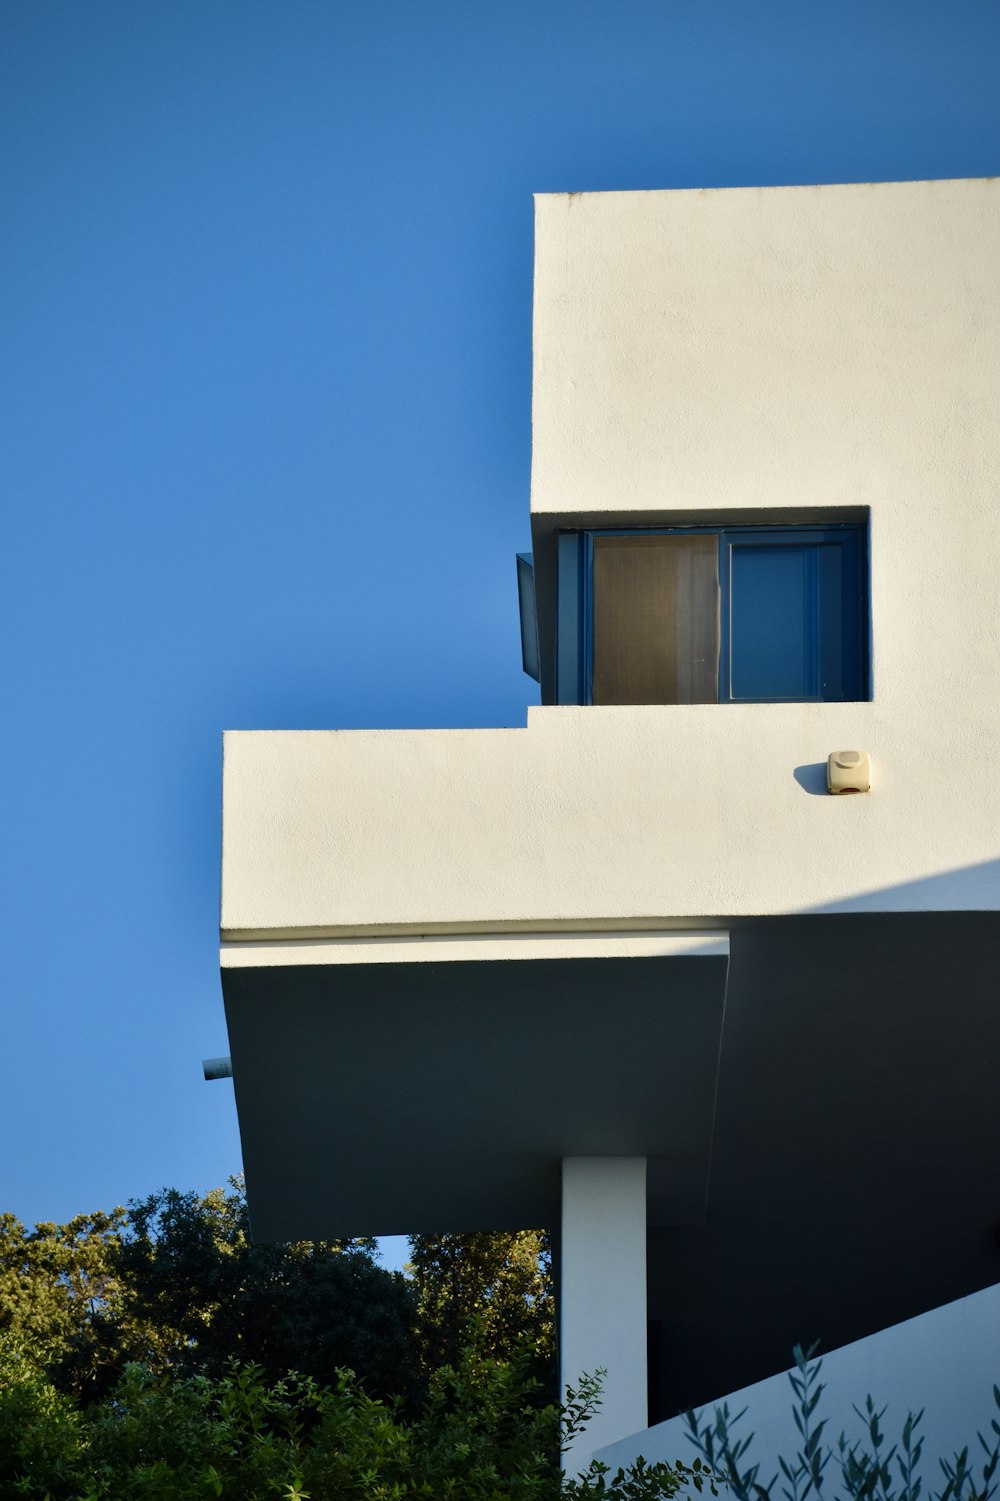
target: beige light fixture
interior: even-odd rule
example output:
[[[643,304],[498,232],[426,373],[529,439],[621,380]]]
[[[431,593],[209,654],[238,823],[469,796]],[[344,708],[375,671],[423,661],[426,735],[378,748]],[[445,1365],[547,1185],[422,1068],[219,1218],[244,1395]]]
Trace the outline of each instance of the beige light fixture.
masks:
[[[851,750],[841,750],[833,753],[828,757],[827,768],[827,779],[828,791],[835,795],[866,792],[870,791],[870,758],[867,751]]]

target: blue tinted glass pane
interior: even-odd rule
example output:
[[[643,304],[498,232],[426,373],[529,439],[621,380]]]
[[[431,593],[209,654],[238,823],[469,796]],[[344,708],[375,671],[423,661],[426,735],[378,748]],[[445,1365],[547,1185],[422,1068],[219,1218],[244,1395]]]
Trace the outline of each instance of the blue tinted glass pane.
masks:
[[[856,691],[848,680],[852,676],[851,665],[846,656],[845,611],[845,545],[838,543],[817,546],[819,696],[825,700],[839,700],[851,697]],[[856,651],[850,654],[856,660]]]
[[[517,554],[516,559],[523,671],[536,681],[540,681],[540,662],[537,631],[537,611],[533,559],[531,554]]]
[[[749,545],[734,545],[731,554],[731,697],[744,700],[817,698],[818,694],[816,546],[811,544]]]

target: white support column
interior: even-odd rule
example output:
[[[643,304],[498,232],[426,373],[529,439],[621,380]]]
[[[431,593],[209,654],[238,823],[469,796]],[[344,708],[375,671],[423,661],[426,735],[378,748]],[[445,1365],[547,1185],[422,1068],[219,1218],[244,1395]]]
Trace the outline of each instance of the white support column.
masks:
[[[572,1157],[562,1162],[562,1223],[560,1285],[560,1384],[575,1386],[581,1374],[604,1369],[601,1408],[563,1461],[570,1474],[586,1467],[594,1450],[648,1426],[646,1298],[646,1160],[639,1157]]]

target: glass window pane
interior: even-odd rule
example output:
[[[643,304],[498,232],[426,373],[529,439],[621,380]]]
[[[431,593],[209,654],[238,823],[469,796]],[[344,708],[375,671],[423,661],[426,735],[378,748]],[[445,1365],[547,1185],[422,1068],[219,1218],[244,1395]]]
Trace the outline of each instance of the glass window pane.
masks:
[[[857,690],[853,680],[858,675],[856,668],[858,649],[849,647],[847,640],[845,610],[845,543],[822,544],[817,547],[818,635],[818,658],[819,696],[825,700],[842,700],[856,696]],[[856,598],[851,597],[855,612],[857,608]]]
[[[731,698],[743,700],[789,699],[799,700],[819,697],[817,552],[816,544],[741,544],[731,547],[731,604],[730,608]]]
[[[718,536],[714,534],[593,537],[593,637],[592,703],[597,704],[671,704],[717,702],[718,696],[719,622]]]
[[[540,661],[537,628],[537,610],[533,559],[531,554],[517,554],[516,559],[523,671],[536,681],[540,681]]]

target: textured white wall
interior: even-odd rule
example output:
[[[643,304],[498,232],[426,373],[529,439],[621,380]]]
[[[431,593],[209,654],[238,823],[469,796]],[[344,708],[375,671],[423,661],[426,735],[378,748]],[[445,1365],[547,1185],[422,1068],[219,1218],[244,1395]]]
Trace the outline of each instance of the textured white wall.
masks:
[[[550,195],[536,198],[532,509],[541,512],[689,507],[872,506],[894,531],[897,521],[946,531],[955,511],[982,516],[993,507],[998,450],[995,399],[1000,298],[1000,182],[991,179],[836,186]]]
[[[574,1388],[581,1375],[603,1370],[600,1405],[585,1434],[576,1440],[563,1461],[569,1473],[585,1468],[594,1449],[647,1425],[646,1241],[646,1160],[632,1157],[573,1157],[562,1160],[562,1227],[560,1251],[560,1380]]]

